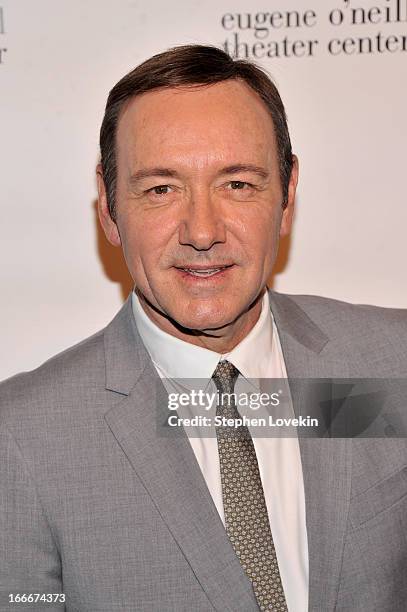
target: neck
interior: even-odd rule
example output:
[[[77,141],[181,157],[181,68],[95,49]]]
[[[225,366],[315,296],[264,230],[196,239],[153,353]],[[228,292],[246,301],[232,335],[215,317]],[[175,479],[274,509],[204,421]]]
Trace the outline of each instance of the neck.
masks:
[[[266,287],[251,305],[232,322],[224,327],[214,330],[192,330],[182,327],[178,323],[161,312],[151,305],[142,293],[136,289],[139,300],[144,311],[151,321],[158,327],[165,332],[179,339],[221,354],[229,353],[234,348],[246,337],[257,322],[261,313],[262,301]]]

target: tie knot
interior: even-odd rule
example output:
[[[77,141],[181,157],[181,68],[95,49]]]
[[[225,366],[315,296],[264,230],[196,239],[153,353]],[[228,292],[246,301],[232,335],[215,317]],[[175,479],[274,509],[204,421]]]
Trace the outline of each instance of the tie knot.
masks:
[[[233,391],[235,382],[239,374],[239,371],[233,364],[226,360],[224,360],[219,362],[212,376],[215,384],[218,390],[222,391],[227,392]]]

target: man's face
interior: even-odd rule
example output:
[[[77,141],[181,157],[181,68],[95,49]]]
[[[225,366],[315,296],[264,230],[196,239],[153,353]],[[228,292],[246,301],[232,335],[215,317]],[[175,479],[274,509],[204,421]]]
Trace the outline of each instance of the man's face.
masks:
[[[153,307],[185,328],[202,331],[223,328],[244,317],[264,287],[274,264],[280,236],[290,230],[296,182],[296,165],[291,179],[288,205],[284,212],[275,135],[272,120],[263,102],[245,83],[232,80],[209,86],[155,90],[130,100],[119,121],[117,136],[117,229],[105,213],[100,216],[110,242],[122,245],[127,264],[138,289]]]

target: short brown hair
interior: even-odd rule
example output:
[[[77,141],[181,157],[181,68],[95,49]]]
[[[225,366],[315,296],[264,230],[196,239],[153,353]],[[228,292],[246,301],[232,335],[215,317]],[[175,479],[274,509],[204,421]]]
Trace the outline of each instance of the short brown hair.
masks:
[[[116,205],[115,201],[117,172],[116,163],[116,136],[118,120],[126,102],[138,95],[160,88],[169,88],[194,85],[209,85],[232,79],[242,80],[256,92],[267,106],[273,121],[276,136],[279,160],[280,176],[283,192],[283,206],[287,204],[289,182],[292,168],[292,151],[285,110],[278,90],[266,72],[251,62],[243,60],[234,60],[225,52],[213,46],[195,45],[176,46],[145,61],[123,77],[113,88],[109,94],[100,131],[100,142],[102,171],[106,189],[108,206],[112,219],[116,219]]]

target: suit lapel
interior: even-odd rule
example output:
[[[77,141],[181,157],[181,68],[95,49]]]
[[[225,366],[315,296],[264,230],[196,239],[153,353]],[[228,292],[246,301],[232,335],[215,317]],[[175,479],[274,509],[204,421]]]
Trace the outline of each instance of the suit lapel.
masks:
[[[350,439],[328,439],[299,437],[299,442],[303,472],[309,557],[309,611],[334,611],[339,584],[347,514],[350,497],[351,471],[351,454]],[[290,386],[294,408],[297,413],[304,414],[304,406],[314,406],[312,397],[314,386],[306,384],[306,379],[332,377],[332,360],[328,364],[321,352],[330,340],[298,306],[295,302],[286,296],[270,292],[271,306],[278,330],[289,379],[302,379]]]
[[[250,583],[245,575],[228,539],[186,435],[157,435],[158,407],[164,390],[138,335],[129,299],[105,332],[106,388],[123,397],[104,416],[112,433],[149,493],[162,517],[187,559],[213,607],[218,611],[258,610]],[[334,610],[337,595],[350,492],[351,457],[349,440],[299,438],[302,465],[303,469],[309,556],[309,611]],[[329,340],[296,303],[286,296],[270,292],[270,303],[278,330],[289,378],[320,378],[333,375],[321,353]],[[298,411],[304,400],[309,401],[309,397],[301,396],[294,384],[292,391],[294,407]]]
[[[234,612],[239,608],[249,612],[258,610],[251,586],[234,552],[207,487],[191,446],[183,430],[170,430],[166,436],[158,430],[161,408],[166,400],[165,390],[138,335],[131,310],[130,300],[105,332],[106,372],[106,387],[125,396],[106,413],[105,419],[113,435],[151,497],[157,509],[186,558],[215,610]]]

